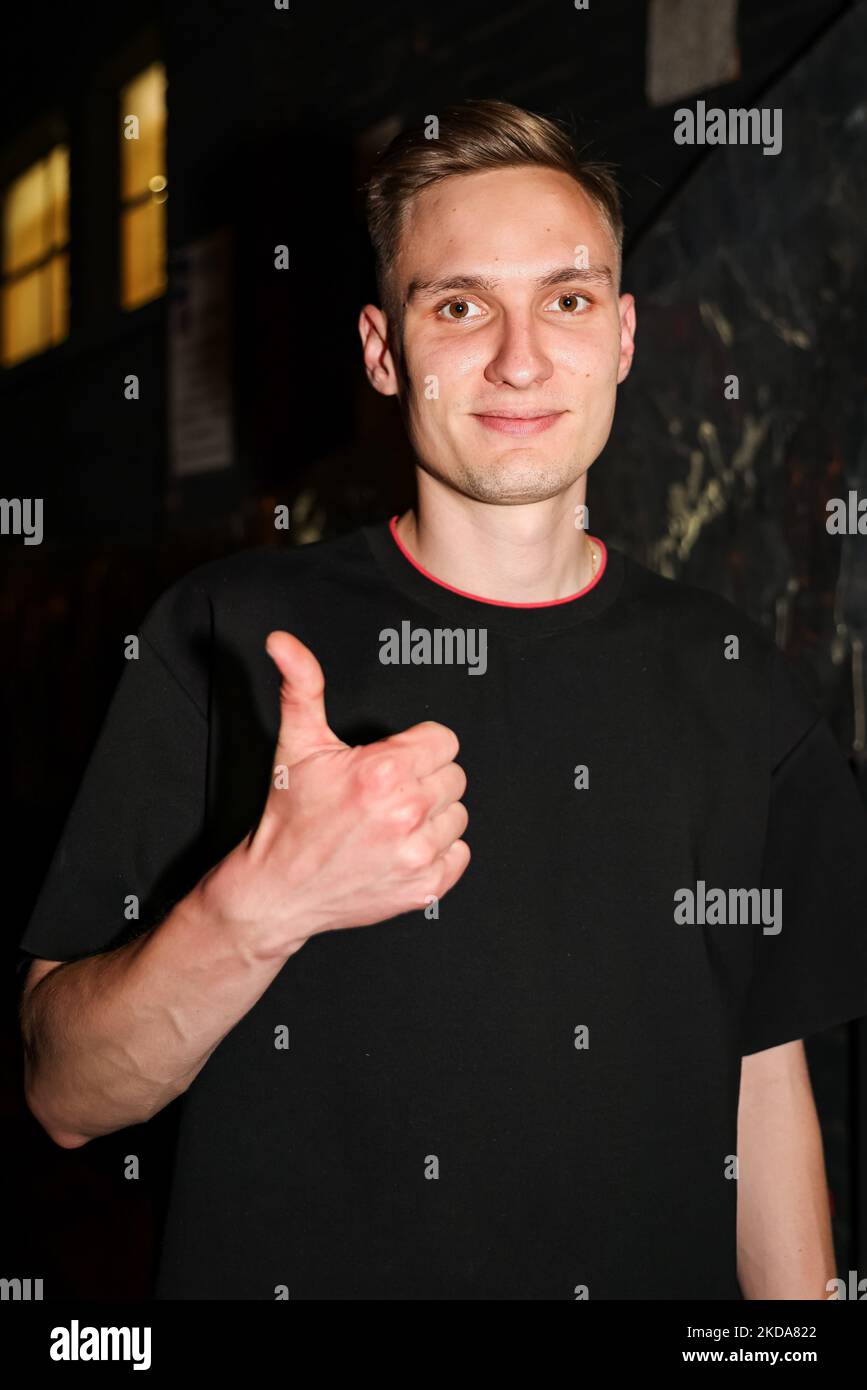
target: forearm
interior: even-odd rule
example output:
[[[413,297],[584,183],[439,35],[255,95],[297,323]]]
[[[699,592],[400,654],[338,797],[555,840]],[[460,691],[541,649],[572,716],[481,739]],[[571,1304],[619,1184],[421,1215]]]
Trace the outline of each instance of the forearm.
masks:
[[[430,720],[371,744],[351,749],[330,730],[325,719],[323,673],[313,654],[289,633],[271,633],[269,650],[281,673],[281,720],[273,768],[293,773],[288,781],[275,775],[259,823],[158,926],[137,941],[115,951],[54,967],[26,993],[20,1013],[25,1052],[25,1088],[29,1107],[56,1142],[68,1147],[146,1120],[187,1089],[220,1042],[253,1007],[288,960],[315,933],[379,923],[443,898],[468,866],[470,849],[461,838],[469,819],[461,801],[467,777],[454,761],[459,743],[453,731]]]
[[[738,1278],[744,1298],[751,1300],[788,1299],[828,1299],[827,1285],[835,1273],[830,1213],[821,1134],[802,1044],[792,1043],[744,1058],[738,1122],[738,1203],[737,1218]]]
[[[25,1060],[25,1088],[30,1108],[50,1135],[63,1147],[77,1147],[92,1138],[147,1120],[187,1089],[220,1042],[259,999],[283,965],[286,959],[259,960],[207,907],[198,888],[179,903],[158,927],[120,949],[58,966],[35,985],[24,1004],[21,1021]]]

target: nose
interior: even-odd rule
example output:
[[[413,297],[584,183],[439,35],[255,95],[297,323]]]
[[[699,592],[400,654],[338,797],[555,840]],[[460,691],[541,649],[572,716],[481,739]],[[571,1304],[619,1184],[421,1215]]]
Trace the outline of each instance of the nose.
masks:
[[[550,358],[543,349],[540,339],[539,329],[530,315],[504,313],[499,337],[493,354],[485,369],[485,379],[494,384],[506,384],[518,388],[524,388],[548,380],[553,372],[553,365]]]

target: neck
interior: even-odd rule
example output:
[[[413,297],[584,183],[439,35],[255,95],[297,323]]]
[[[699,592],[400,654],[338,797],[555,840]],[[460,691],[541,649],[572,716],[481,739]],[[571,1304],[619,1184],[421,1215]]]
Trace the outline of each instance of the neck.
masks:
[[[593,550],[585,532],[575,526],[576,508],[584,504],[587,479],[583,476],[561,495],[539,502],[516,506],[495,505],[468,499],[421,473],[417,506],[400,516],[396,529],[401,541],[415,560],[433,576],[467,593],[507,603],[536,603],[566,598],[588,586],[594,575]]]

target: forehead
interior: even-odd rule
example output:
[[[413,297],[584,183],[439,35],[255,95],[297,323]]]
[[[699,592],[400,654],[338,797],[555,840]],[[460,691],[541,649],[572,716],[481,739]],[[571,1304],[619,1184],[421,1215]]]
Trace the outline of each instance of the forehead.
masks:
[[[525,273],[572,255],[578,245],[586,246],[590,262],[616,260],[616,245],[601,212],[575,180],[559,170],[528,166],[449,176],[415,196],[406,211],[397,262],[398,276],[404,281],[420,270],[430,273],[452,268],[463,272],[493,270],[502,275]]]

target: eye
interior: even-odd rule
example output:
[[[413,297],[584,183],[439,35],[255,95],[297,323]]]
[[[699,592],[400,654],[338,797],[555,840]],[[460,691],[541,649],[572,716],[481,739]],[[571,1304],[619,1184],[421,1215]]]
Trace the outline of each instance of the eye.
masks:
[[[446,302],[438,308],[437,315],[446,317],[452,321],[465,321],[469,318],[475,316],[470,314],[470,309],[475,309],[479,315],[482,311],[476,306],[467,301],[457,298]],[[451,314],[443,315],[443,311],[453,306],[461,306],[464,311],[454,317]]]
[[[565,314],[573,316],[587,311],[578,308],[579,301],[583,300],[587,306],[592,302],[587,296],[574,292],[565,292],[559,296],[557,300],[553,301]]]

